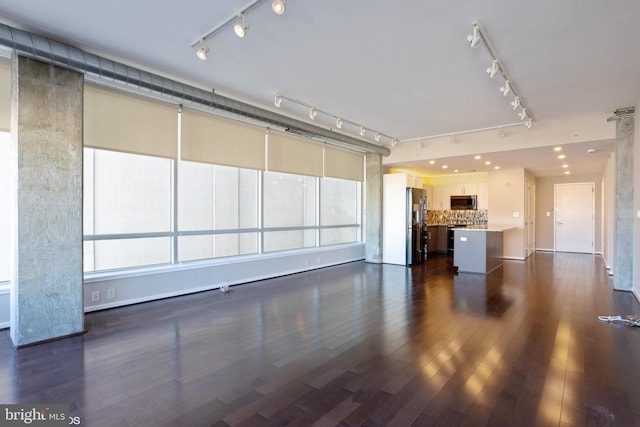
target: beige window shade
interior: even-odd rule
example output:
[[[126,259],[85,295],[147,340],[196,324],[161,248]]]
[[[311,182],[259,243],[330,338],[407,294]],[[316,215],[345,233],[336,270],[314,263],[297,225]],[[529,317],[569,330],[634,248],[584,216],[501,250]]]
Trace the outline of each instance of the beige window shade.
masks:
[[[11,68],[10,64],[4,63],[0,63],[0,131],[4,131],[8,132],[10,130],[11,112]]]
[[[300,138],[275,132],[270,132],[268,138],[268,170],[273,171],[319,177],[323,175],[323,146],[319,144]]]
[[[178,120],[177,106],[173,107],[94,87],[85,84],[84,93],[84,145],[88,147],[169,158],[176,158],[177,154]]]
[[[259,170],[264,170],[265,158],[265,129],[243,124],[197,112],[183,110],[181,121],[181,156],[182,160],[222,165]]]
[[[363,159],[363,155],[331,147],[325,147],[324,159],[325,163],[324,168],[325,176],[330,177],[346,179],[350,180],[363,181],[364,176]]]

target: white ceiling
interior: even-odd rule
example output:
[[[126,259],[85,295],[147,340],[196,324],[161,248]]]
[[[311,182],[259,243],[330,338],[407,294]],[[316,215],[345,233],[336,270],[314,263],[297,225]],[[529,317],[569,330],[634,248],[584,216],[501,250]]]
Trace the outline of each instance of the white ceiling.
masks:
[[[636,0],[541,0],[534,2],[460,0],[455,2],[368,0],[289,1],[285,15],[274,15],[267,0],[246,15],[250,28],[244,40],[236,37],[229,25],[207,41],[211,50],[206,63],[197,59],[191,44],[245,7],[250,0],[193,0],[148,2],[123,0],[96,3],[84,0],[0,0],[0,19],[7,24],[60,40],[94,53],[273,110],[274,94],[280,93],[402,140],[508,124],[520,121],[498,89],[501,82],[489,79],[485,71],[491,59],[484,45],[472,50],[465,38],[472,30],[472,22],[478,22],[534,119],[534,127],[528,132],[523,126],[513,130],[512,138],[525,131],[535,136],[540,124],[596,116],[597,126],[609,128],[607,139],[578,128],[579,141],[567,138],[563,145],[583,145],[575,153],[585,153],[590,144],[597,144],[598,156],[576,156],[573,163],[578,173],[601,172],[604,161],[594,160],[613,150],[614,126],[603,120],[616,109],[636,105],[640,100],[640,3]],[[546,143],[541,136],[527,147],[493,149],[503,167],[529,167],[536,175],[562,174],[562,170],[545,171],[536,159],[548,162]],[[426,174],[452,173],[438,169],[427,172],[427,160],[434,156],[427,145],[410,161],[385,159],[386,166],[411,167]],[[285,102],[278,112],[308,121],[308,112]],[[467,159],[474,149],[470,148],[456,160]],[[460,170],[467,170],[474,165],[461,163]],[[319,116],[319,123],[333,124]]]

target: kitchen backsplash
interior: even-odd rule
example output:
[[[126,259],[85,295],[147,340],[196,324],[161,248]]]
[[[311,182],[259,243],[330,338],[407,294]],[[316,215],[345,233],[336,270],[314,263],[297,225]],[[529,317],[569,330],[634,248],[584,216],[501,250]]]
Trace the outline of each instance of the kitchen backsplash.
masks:
[[[488,210],[484,209],[480,209],[478,210],[431,210],[427,211],[427,216],[428,224],[486,224],[488,221]]]

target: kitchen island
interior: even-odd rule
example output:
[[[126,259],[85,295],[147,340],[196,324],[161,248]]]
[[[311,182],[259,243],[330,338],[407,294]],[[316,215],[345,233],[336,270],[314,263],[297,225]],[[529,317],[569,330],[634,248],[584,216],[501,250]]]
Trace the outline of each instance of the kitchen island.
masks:
[[[463,228],[458,228],[454,229],[454,237],[455,245],[453,266],[457,267],[459,272],[466,272],[487,274],[503,265],[503,232],[515,228],[508,226],[499,226],[491,225],[468,226]]]

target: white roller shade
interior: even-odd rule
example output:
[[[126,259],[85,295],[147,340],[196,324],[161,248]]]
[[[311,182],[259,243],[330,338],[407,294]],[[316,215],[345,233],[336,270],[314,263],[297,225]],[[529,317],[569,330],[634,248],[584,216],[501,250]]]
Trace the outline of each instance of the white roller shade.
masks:
[[[169,158],[176,158],[177,154],[178,118],[178,109],[167,105],[91,86],[85,84],[84,93],[84,145],[88,147]]]
[[[268,136],[268,170],[273,171],[319,177],[323,175],[323,145],[306,140],[301,138],[275,132],[270,132]]]
[[[363,181],[364,177],[363,156],[362,154],[352,152],[331,147],[325,147],[324,160],[324,176],[359,181]]]
[[[11,68],[10,64],[4,63],[0,63],[0,131],[4,131],[9,132],[10,128],[11,114]]]
[[[265,162],[265,129],[243,124],[197,112],[183,110],[181,124],[181,156],[182,160],[222,165],[259,170],[263,170]]]

